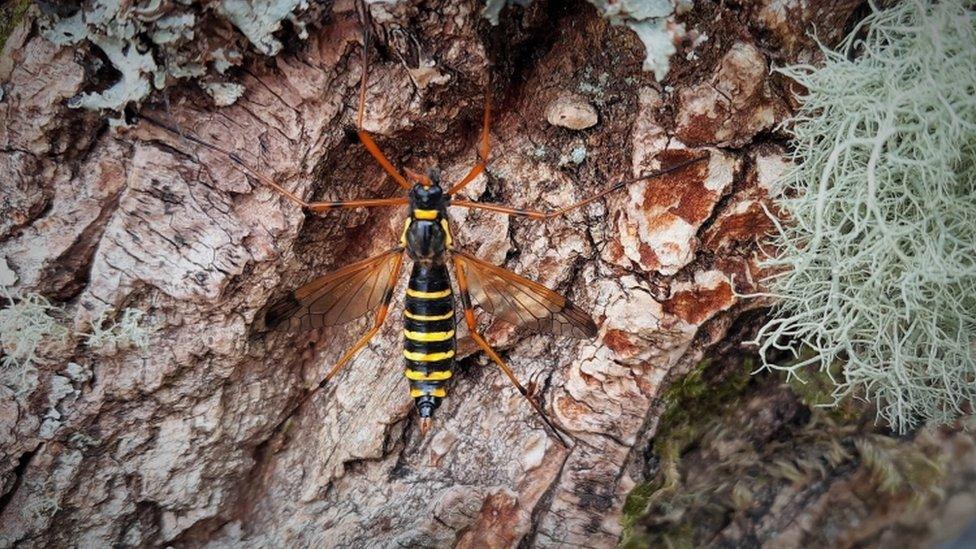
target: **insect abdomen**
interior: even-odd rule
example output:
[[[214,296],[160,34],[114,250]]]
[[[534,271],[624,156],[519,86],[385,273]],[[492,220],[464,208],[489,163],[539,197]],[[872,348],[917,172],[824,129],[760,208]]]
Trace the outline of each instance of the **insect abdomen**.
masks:
[[[405,376],[409,379],[410,391],[421,418],[430,418],[446,394],[445,386],[452,373],[456,343],[455,334],[454,300],[446,266],[442,264],[421,262],[414,263],[407,291],[404,310],[404,354],[406,361]]]

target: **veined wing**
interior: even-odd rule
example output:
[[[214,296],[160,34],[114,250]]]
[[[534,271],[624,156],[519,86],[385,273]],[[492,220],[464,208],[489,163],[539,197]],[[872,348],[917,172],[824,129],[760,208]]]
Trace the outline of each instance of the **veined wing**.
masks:
[[[591,338],[596,336],[597,328],[590,316],[567,299],[539,284],[500,267],[482,261],[464,252],[453,250],[458,268],[462,269],[471,295],[488,313],[504,321],[536,331],[579,338]]]
[[[292,295],[272,307],[266,315],[266,324],[272,327],[290,318],[291,327],[305,330],[342,324],[358,318],[369,312],[375,311],[383,302],[391,273],[402,259],[403,247],[397,247],[376,256],[354,263],[316,279],[294,291]]]

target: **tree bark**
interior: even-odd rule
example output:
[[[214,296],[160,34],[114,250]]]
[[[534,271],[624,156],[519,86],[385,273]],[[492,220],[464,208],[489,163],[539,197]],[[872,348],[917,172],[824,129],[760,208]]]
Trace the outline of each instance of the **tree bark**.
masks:
[[[486,334],[523,380],[535,382],[546,411],[576,439],[568,450],[554,440],[500,371],[480,353],[465,352],[433,431],[422,438],[401,370],[399,314],[394,313],[378,336],[339,376],[305,403],[296,405],[368,326],[362,322],[307,335],[263,326],[266,307],[316,276],[391,247],[402,227],[402,211],[334,211],[316,217],[302,211],[193,137],[217,144],[300,196],[326,200],[392,196],[399,190],[348,131],[354,126],[363,32],[351,1],[326,5],[304,41],[291,40],[275,58],[250,54],[236,77],[246,91],[233,105],[219,108],[194,85],[174,84],[131,111],[129,127],[109,126],[106,114],[69,109],[67,100],[98,85],[83,47],[57,47],[38,32],[37,10],[29,12],[7,39],[0,76],[5,96],[0,104],[1,254],[19,292],[38,292],[57,301],[73,333],[65,344],[48,346],[21,389],[2,388],[2,544],[47,545],[462,546],[613,546],[621,538],[621,509],[628,491],[645,479],[644,452],[658,425],[662,391],[704,357],[754,302],[735,296],[757,290],[756,239],[771,228],[762,208],[769,183],[788,166],[777,125],[790,111],[789,84],[768,70],[778,64],[817,58],[810,27],[829,40],[841,36],[857,2],[842,0],[790,7],[772,2],[697,5],[680,20],[708,40],[681,42],[665,83],[642,71],[643,47],[629,28],[612,25],[585,2],[539,2],[505,10],[499,27],[488,26],[477,2],[430,1],[371,5],[379,43],[369,68],[365,125],[395,165],[419,170],[437,165],[448,182],[460,178],[475,161],[484,89],[489,86],[494,107],[491,164],[464,197],[530,208],[557,208],[674,160],[707,152],[709,161],[655,181],[640,182],[583,211],[544,223],[481,212],[451,211],[455,237],[460,247],[564,293],[591,312],[601,330],[595,342],[533,336],[485,317]],[[103,312],[116,316],[125,308],[143,310],[153,331],[150,348],[91,349],[81,336]],[[546,116],[565,103],[595,109],[599,122],[584,131],[553,125]],[[421,69],[408,53],[436,63]]]

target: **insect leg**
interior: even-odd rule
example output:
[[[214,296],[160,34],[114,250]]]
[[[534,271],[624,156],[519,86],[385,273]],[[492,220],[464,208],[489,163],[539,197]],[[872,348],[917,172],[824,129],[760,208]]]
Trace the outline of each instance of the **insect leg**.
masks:
[[[155,126],[177,135],[181,138],[211,150],[228,158],[237,169],[261,182],[298,206],[316,212],[321,212],[331,209],[340,208],[377,207],[403,205],[408,203],[408,199],[404,197],[325,202],[307,202],[297,195],[283,187],[268,176],[252,168],[236,153],[184,131],[178,129],[149,115],[141,114],[137,116]]]
[[[378,308],[373,327],[332,367],[321,381],[316,386],[306,390],[302,396],[288,408],[273,431],[279,431],[284,423],[322,388],[355,356],[357,352],[367,345],[370,340],[379,330],[384,322],[388,312],[393,290],[396,284],[403,259],[403,254],[401,250],[396,256],[395,261],[385,284],[382,302]],[[383,254],[384,258],[389,254]]]
[[[367,150],[380,165],[386,173],[392,177],[402,188],[410,190],[411,186],[386,157],[369,134],[363,127],[363,123],[368,72],[368,53],[371,35],[371,25],[369,21],[368,7],[363,6],[361,13],[362,22],[364,33],[364,41],[362,53],[362,73],[359,94],[357,116],[357,134],[360,140]]]
[[[490,141],[491,105],[490,85],[485,91],[485,102],[481,137],[480,137],[478,150],[479,160],[477,164],[473,167],[463,179],[449,189],[447,194],[452,195],[459,191],[473,180],[484,171],[491,150]]]
[[[520,383],[511,369],[478,332],[463,265],[455,258],[454,263],[458,281],[458,285],[466,323],[472,340],[480,347],[503,372],[526,400],[539,415],[545,424],[552,430],[556,437],[563,446],[569,448],[568,442],[563,438],[572,436],[557,427],[549,418],[543,409],[530,395],[528,390]]]
[[[388,313],[390,301],[391,301],[393,290],[396,284],[403,261],[403,254],[401,253],[397,258],[386,286],[384,294],[383,302],[377,311],[376,318],[373,327],[365,334],[360,339],[354,346],[343,355],[333,368],[329,370],[325,377],[319,384],[317,388],[321,388],[345,366],[379,331]]]
[[[306,393],[293,407],[292,411],[297,410],[319,390],[325,386],[359,351],[363,349],[382,327],[389,310],[389,305],[392,299],[393,291],[397,281],[403,260],[402,252],[397,258],[385,287],[383,301],[377,311],[374,324],[370,330],[360,338],[354,346],[346,352],[317,385]]]
[[[394,198],[370,199],[364,199],[344,201],[324,202],[315,202],[309,203],[305,206],[312,211],[318,213],[337,208],[361,208],[406,205],[410,200],[406,197],[392,197]]]
[[[501,205],[482,203],[460,200],[452,200],[449,205],[453,206],[491,211],[505,214],[522,216],[537,220],[544,220],[560,216],[584,206],[622,189],[631,184],[642,180],[655,178],[678,170],[707,158],[709,155],[705,155],[680,162],[668,167],[653,171],[638,178],[620,182],[605,190],[583,200],[562,208],[547,211],[518,209]]]

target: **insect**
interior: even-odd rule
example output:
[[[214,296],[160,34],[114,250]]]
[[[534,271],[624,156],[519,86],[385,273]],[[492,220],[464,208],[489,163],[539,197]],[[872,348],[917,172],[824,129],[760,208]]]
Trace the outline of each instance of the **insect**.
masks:
[[[479,209],[542,221],[565,214],[602,198],[635,181],[656,177],[679,169],[704,158],[693,158],[615,185],[584,200],[554,211],[526,210],[453,198],[485,170],[490,154],[491,104],[487,90],[478,150],[478,160],[462,179],[444,186],[436,167],[422,174],[406,168],[402,173],[389,161],[363,125],[367,80],[369,27],[366,23],[356,123],[358,139],[383,170],[406,192],[406,196],[326,202],[308,202],[249,166],[235,154],[190,134],[179,133],[183,137],[226,156],[247,173],[308,212],[319,213],[334,209],[409,206],[399,244],[382,253],[352,264],[314,280],[292,292],[289,297],[271,307],[265,317],[269,327],[286,322],[296,329],[332,328],[372,313],[373,326],[335,363],[318,385],[306,393],[296,408],[335,377],[379,332],[389,313],[395,287],[407,255],[413,263],[406,290],[403,314],[403,343],[404,371],[420,422],[422,435],[429,431],[436,411],[447,394],[446,385],[453,372],[457,341],[456,303],[450,272],[453,267],[463,319],[473,342],[497,365],[562,444],[567,445],[563,435],[514,372],[482,336],[475,319],[474,304],[478,303],[486,312],[502,320],[536,331],[578,338],[594,338],[598,330],[591,316],[567,299],[542,285],[479,259],[455,246],[448,212],[450,208]],[[145,116],[151,122],[172,132],[180,131]]]

